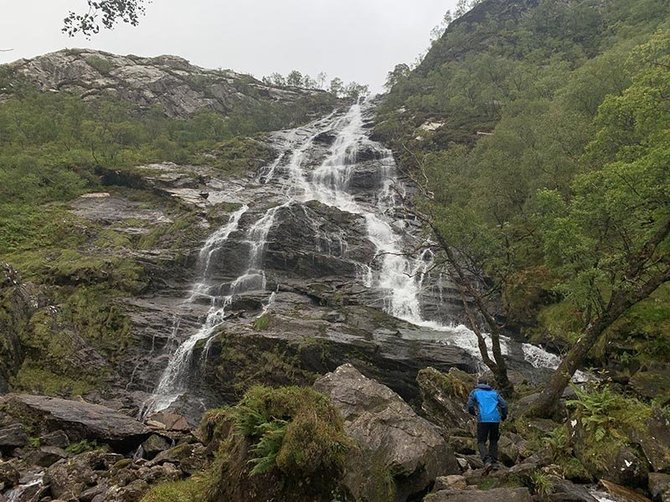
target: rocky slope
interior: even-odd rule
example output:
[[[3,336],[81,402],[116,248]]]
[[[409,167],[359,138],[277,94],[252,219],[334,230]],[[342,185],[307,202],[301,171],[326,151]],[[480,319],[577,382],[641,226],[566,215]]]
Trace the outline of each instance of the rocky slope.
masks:
[[[86,100],[93,100],[104,96],[122,99],[143,110],[158,106],[171,117],[184,118],[200,112],[207,111],[228,115],[232,111],[266,109],[272,105],[294,106],[308,99],[329,99],[324,91],[269,86],[251,77],[228,70],[208,70],[192,65],[185,59],[175,56],[163,56],[148,58],[130,55],[124,56],[87,49],[67,49],[27,60],[23,59],[4,66],[5,71],[23,78],[45,92],[67,92],[79,95]]]

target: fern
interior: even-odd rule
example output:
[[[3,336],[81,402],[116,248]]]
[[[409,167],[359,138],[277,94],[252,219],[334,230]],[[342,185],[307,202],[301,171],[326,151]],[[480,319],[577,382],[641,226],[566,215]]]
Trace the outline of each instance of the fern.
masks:
[[[260,440],[254,449],[254,457],[249,462],[254,465],[250,475],[257,475],[266,473],[273,469],[276,465],[276,459],[283,442],[288,423],[287,421],[274,419],[273,421],[260,424],[257,428],[256,433],[260,436]]]

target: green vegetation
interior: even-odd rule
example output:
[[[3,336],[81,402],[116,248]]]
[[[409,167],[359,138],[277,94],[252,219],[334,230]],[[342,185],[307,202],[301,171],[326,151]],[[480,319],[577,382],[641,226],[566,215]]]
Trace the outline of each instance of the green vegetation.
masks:
[[[211,411],[205,418],[205,429],[214,430],[213,437],[222,439],[213,469],[218,477],[210,491],[209,500],[235,499],[235,495],[248,490],[253,493],[262,493],[268,498],[330,501],[342,475],[345,458],[350,442],[343,430],[343,421],[327,397],[310,388],[292,387],[273,388],[257,386],[250,389],[235,407]]]
[[[167,482],[159,484],[150,490],[141,500],[141,502],[202,502],[203,498],[203,493],[205,493],[209,485],[210,481],[205,474],[197,474],[185,480]]]
[[[91,441],[85,440],[76,443],[72,443],[64,449],[68,453],[75,455],[89,451],[93,451],[101,448],[95,440]]]
[[[566,375],[585,363],[602,364],[614,352],[620,353],[618,362],[625,371],[656,361],[670,362],[667,299],[669,241],[670,181],[667,165],[670,123],[665,92],[670,82],[670,5],[659,0],[557,2],[542,0],[536,8],[521,0],[510,2],[483,2],[452,24],[414,71],[400,68],[391,75],[392,90],[379,111],[377,134],[391,143],[404,171],[420,185],[422,192],[416,211],[429,223],[442,247],[453,251],[448,262],[457,262],[479,281],[457,280],[467,296],[479,296],[485,305],[490,297],[501,297],[508,320],[521,327],[529,338],[555,340],[574,348],[564,368]],[[564,382],[555,380],[550,388],[553,397]]]

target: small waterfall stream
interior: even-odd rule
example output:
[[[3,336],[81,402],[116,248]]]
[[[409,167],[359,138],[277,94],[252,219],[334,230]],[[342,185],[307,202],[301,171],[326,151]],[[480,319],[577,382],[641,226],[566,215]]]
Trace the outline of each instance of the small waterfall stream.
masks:
[[[377,251],[373,265],[361,264],[361,283],[381,293],[386,313],[426,329],[428,339],[456,345],[478,356],[478,348],[474,334],[463,326],[452,326],[423,318],[420,300],[424,278],[433,263],[432,251],[408,249],[407,236],[397,226],[398,222],[391,217],[397,204],[395,190],[404,189],[395,176],[395,165],[391,152],[369,139],[365,129],[363,104],[352,105],[347,114],[330,116],[288,133],[287,145],[274,162],[257,177],[259,183],[279,187],[281,196],[279,203],[255,213],[245,205],[231,215],[227,224],[212,234],[201,250],[198,263],[200,278],[185,301],[190,304],[207,299],[211,307],[201,327],[181,343],[171,357],[153,394],[143,407],[142,417],[167,408],[187,390],[194,347],[199,341],[206,340],[206,354],[213,335],[226,318],[226,309],[237,295],[249,292],[264,292],[267,296],[266,311],[276,294],[266,290],[266,276],[263,265],[268,236],[282,210],[299,205],[314,201],[364,218],[368,238]],[[228,284],[212,284],[212,258],[233,234],[239,241],[241,232],[249,251],[244,272]],[[362,152],[373,153],[380,187],[372,200],[361,200],[348,188]],[[524,356],[532,365],[554,367],[558,364],[558,357],[530,345],[523,345]],[[322,161],[315,166],[309,164],[318,137],[325,133],[335,134],[335,138]],[[342,236],[330,235],[313,244],[342,254],[348,245]],[[257,218],[244,233],[237,228],[243,215],[247,218]]]

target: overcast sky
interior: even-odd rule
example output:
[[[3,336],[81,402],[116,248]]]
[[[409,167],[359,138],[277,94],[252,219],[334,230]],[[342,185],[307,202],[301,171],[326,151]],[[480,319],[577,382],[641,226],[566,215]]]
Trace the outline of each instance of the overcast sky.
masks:
[[[69,38],[61,33],[62,21],[69,10],[84,10],[87,0],[0,0],[0,49],[14,49],[10,52],[0,52],[0,64],[24,57],[30,57],[68,47],[90,47],[115,53],[148,56],[167,54],[179,55],[197,65],[209,68],[228,68],[260,77],[275,72],[285,74],[294,69],[314,76],[322,70],[331,78],[335,76],[368,84],[376,90],[383,84],[387,72],[400,62],[410,63],[428,47],[431,28],[438,24],[446,11],[454,7],[456,0],[153,0],[138,27],[120,26],[109,32],[103,32],[89,41],[83,37]]]

